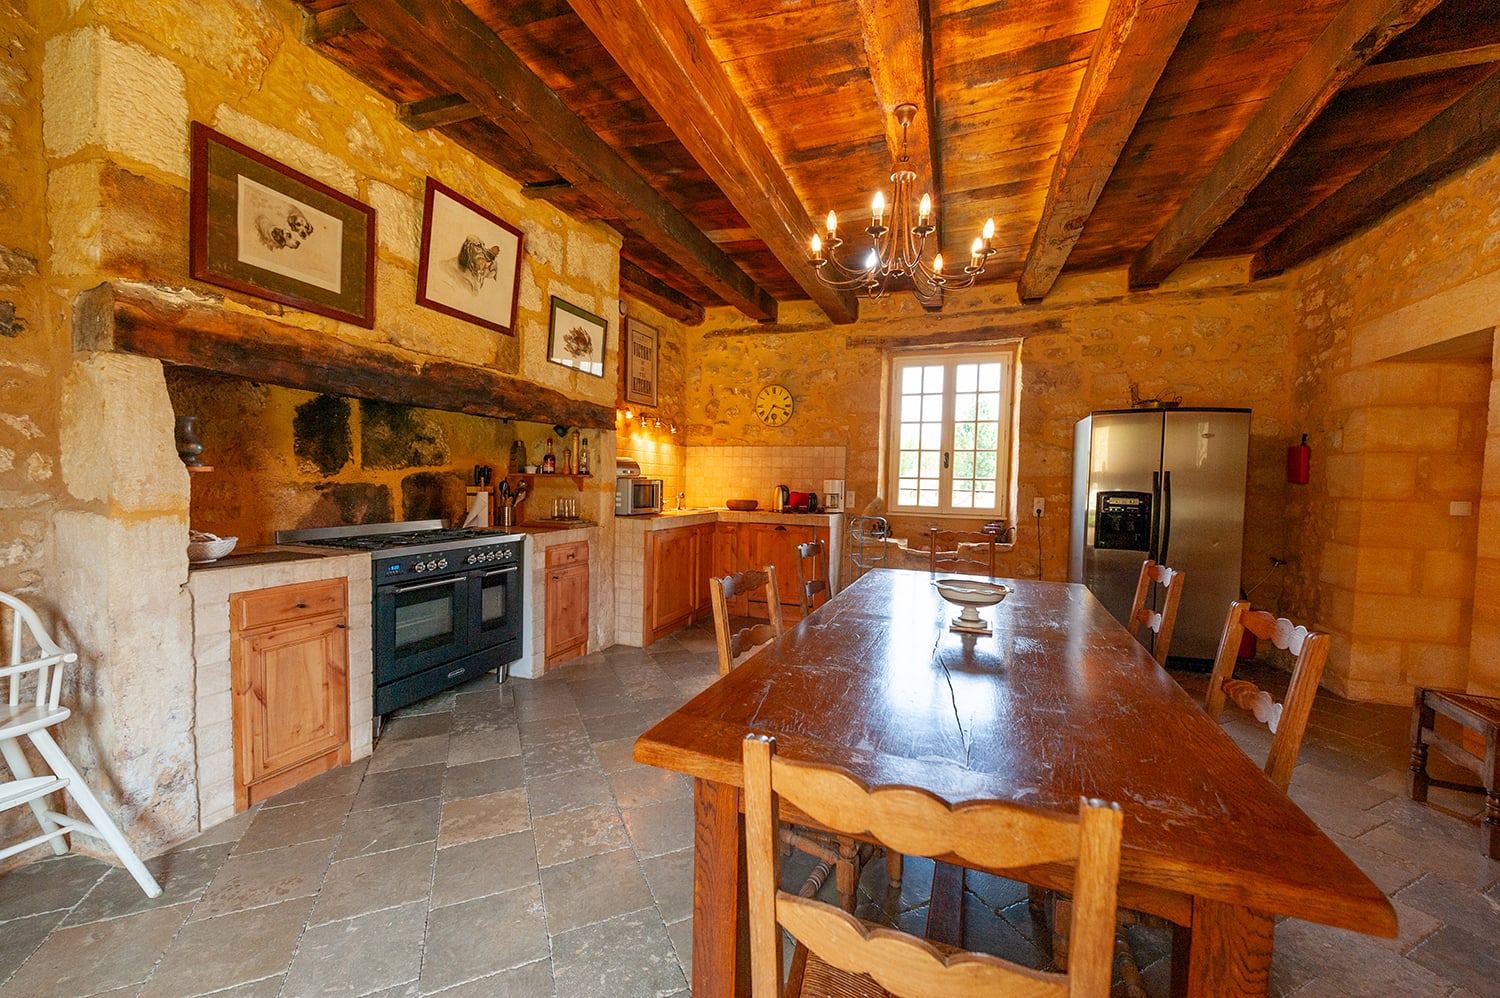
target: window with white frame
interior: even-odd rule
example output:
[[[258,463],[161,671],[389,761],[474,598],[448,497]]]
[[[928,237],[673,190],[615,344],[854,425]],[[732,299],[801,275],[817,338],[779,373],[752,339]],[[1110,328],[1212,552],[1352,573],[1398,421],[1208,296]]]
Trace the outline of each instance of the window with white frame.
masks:
[[[1008,516],[1012,417],[1016,353],[1012,345],[973,350],[950,349],[896,354],[892,357],[892,396],[889,410],[890,450],[887,508],[893,512],[921,512],[952,515],[974,514],[992,518]]]

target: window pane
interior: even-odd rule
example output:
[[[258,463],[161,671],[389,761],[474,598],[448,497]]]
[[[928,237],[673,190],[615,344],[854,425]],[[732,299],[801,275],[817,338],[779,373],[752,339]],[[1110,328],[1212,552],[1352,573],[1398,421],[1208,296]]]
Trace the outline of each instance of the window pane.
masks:
[[[937,450],[941,447],[942,431],[942,424],[932,423],[922,425],[921,436],[921,446],[928,450]]]
[[[980,391],[995,392],[999,391],[1001,384],[1002,363],[986,363],[979,365],[978,387]]]
[[[963,450],[973,449],[975,443],[975,428],[973,422],[958,423],[954,429],[954,449]]]
[[[997,457],[993,451],[985,452],[981,451],[977,456],[976,463],[976,477],[994,479],[996,475]]]
[[[971,393],[975,391],[978,377],[978,365],[972,364],[958,364],[955,371],[955,391],[959,393]]]
[[[927,422],[940,422],[943,417],[943,401],[941,396],[922,395],[922,421]]]
[[[904,396],[901,401],[900,421],[904,423],[912,423],[919,422],[921,418],[922,397],[917,395]]]
[[[934,488],[921,490],[919,494],[918,505],[935,507],[939,505],[938,496],[938,491]]]
[[[923,381],[922,390],[926,393],[941,393],[943,389],[943,380],[944,368],[939,365],[923,367]]]
[[[998,426],[993,423],[980,423],[977,428],[977,448],[993,450],[998,446]]]
[[[953,473],[955,479],[973,477],[974,471],[974,456],[971,452],[955,451],[953,461]]]
[[[977,403],[977,418],[984,420],[997,420],[999,417],[1000,397],[998,393],[985,393],[975,396]],[[960,413],[958,418],[966,418]]]
[[[901,373],[901,395],[919,394],[921,390],[923,368],[914,366],[903,369]]]
[[[996,493],[992,492],[977,492],[974,496],[974,508],[991,509],[995,508],[995,504]]]
[[[899,455],[898,474],[903,477],[907,477],[914,476],[917,472],[917,464],[918,456],[916,451],[902,450]]]
[[[900,427],[898,445],[900,449],[914,449],[919,445],[920,431],[920,424],[910,423],[902,423]]]
[[[904,481],[898,488],[898,503],[902,505],[915,505],[917,500],[917,491],[913,483],[910,485]]]
[[[921,453],[919,462],[918,473],[922,478],[937,478],[940,471],[940,461],[938,452],[925,451]]]
[[[954,405],[954,419],[959,421],[966,420],[972,420],[976,418],[976,399],[974,395],[956,395]],[[981,418],[990,419],[994,418],[993,414],[987,414],[981,413]]]
[[[974,504],[972,495],[967,489],[961,490],[955,485],[952,503],[952,506],[956,508],[972,508]]]

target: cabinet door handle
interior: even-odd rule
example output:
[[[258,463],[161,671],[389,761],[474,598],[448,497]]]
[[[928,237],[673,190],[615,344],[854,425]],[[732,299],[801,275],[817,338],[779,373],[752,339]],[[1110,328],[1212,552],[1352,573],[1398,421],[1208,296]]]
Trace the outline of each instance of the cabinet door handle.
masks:
[[[339,629],[347,629],[348,625],[343,623],[334,625]]]
[[[307,609],[309,605],[304,602],[299,602],[295,605],[297,609]]]
[[[774,527],[775,532],[776,531],[784,532],[788,529],[783,525],[778,525]]]

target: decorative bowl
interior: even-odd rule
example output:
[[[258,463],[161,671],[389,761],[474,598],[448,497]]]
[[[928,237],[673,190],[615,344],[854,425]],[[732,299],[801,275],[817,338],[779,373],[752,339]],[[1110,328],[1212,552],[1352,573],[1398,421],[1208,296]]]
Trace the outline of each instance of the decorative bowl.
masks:
[[[753,511],[757,509],[759,504],[757,499],[727,499],[726,503],[727,509],[738,511]]]
[[[995,605],[1002,601],[1012,590],[1003,584],[952,578],[935,580],[934,585],[944,600],[961,608],[960,616],[954,620],[954,625],[964,629],[988,630],[978,614],[978,608]]]
[[[196,564],[211,562],[227,555],[235,548],[238,538],[234,536],[225,537],[193,531],[187,550],[189,561]]]

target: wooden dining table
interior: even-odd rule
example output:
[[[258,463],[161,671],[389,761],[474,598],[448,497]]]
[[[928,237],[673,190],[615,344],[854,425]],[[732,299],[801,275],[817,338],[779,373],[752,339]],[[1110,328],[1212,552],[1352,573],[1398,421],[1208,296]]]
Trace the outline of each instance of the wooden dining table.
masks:
[[[993,633],[978,636],[949,629],[956,610],[941,599],[928,572],[872,569],[773,643],[647,731],[635,744],[636,760],[689,775],[695,782],[693,993],[698,998],[746,994],[741,742],[748,732],[774,735],[781,756],[843,767],[869,785],[900,784],[922,788],[949,802],[995,798],[1073,812],[1081,795],[1116,801],[1125,812],[1119,893],[1121,904],[1174,922],[1173,991],[1196,996],[1266,995],[1272,958],[1274,916],[1284,915],[1381,936],[1396,936],[1396,914],[1385,895],[1226,735],[1081,584],[1003,579],[1012,592],[1001,604],[980,611]],[[1060,890],[1070,886],[1068,869],[989,870]]]

